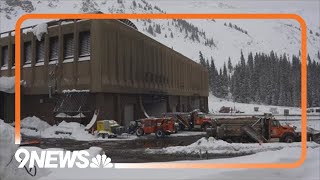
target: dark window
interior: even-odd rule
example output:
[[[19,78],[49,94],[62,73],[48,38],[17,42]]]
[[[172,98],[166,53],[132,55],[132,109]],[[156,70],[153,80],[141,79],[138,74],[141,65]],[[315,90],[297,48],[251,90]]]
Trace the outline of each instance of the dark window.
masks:
[[[85,56],[89,56],[90,54],[90,45],[91,47],[90,38],[90,32],[88,31],[84,31],[86,32],[81,32],[79,35],[79,56],[81,57]]]
[[[318,112],[320,113],[320,109],[316,109],[315,112],[319,113]]]
[[[50,45],[49,60],[50,61],[58,60],[59,48],[59,46],[58,37],[51,37],[49,41]]]
[[[44,45],[45,47],[44,39],[40,40],[42,41],[36,41],[36,63],[40,62],[44,62],[45,54],[45,49]]]
[[[15,66],[15,44],[13,44],[12,47],[12,60],[11,63],[12,61],[12,66]]]
[[[31,42],[25,42],[24,45],[24,64],[30,64],[31,62],[32,53],[32,49]]]
[[[73,34],[66,34],[68,35],[64,35],[64,59],[71,58],[73,58],[74,54],[74,39]]]
[[[8,54],[9,56],[8,50],[8,46],[3,46],[2,49],[1,66],[8,66]]]

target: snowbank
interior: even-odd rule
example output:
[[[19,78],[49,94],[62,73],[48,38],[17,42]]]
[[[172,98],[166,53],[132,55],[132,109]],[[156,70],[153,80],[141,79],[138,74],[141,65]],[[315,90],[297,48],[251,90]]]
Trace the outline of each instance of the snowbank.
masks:
[[[14,93],[15,89],[14,90],[15,86],[15,77],[0,77],[0,91],[8,93]]]
[[[31,117],[27,117],[22,120],[21,121],[21,127],[24,128],[34,128],[38,130],[38,131],[42,131],[50,127],[50,126],[47,122],[43,121],[37,117],[35,116]]]
[[[90,90],[80,90],[76,89],[73,89],[69,90],[64,90],[61,92],[66,93],[75,93],[86,92],[90,92]]]
[[[114,164],[117,169],[110,168],[84,169],[75,168],[67,169],[49,169],[52,171],[48,176],[40,178],[44,180],[47,179],[104,179],[107,177],[110,179],[128,179],[130,180],[137,179],[141,180],[160,179],[222,179],[226,180],[228,179],[232,180],[237,179],[237,180],[260,179],[264,180],[275,179],[282,179],[299,180],[303,179],[312,180],[318,179],[320,175],[319,171],[320,165],[320,157],[319,148],[307,148],[307,158],[304,164],[298,168],[290,169],[280,169],[282,168],[270,169],[266,168],[260,169],[234,169],[230,168],[206,169],[148,169],[131,169],[121,168],[123,164],[114,163]],[[300,147],[294,147],[290,148],[288,147],[280,150],[263,152],[246,156],[242,156],[233,158],[213,159],[207,160],[181,161],[173,162],[166,162],[169,163],[186,163],[190,164],[205,163],[276,163],[293,162],[298,160],[301,149]],[[137,165],[144,165],[144,163],[137,163]]]
[[[193,143],[187,146],[174,146],[161,149],[160,150],[156,149],[147,149],[146,152],[148,153],[152,153],[175,154],[195,154],[204,153],[208,152],[209,154],[234,155],[251,154],[266,151],[273,151],[282,149],[286,147],[302,147],[300,142],[293,143],[287,144],[289,143],[267,143],[259,145],[258,143],[250,143],[252,144],[246,143],[247,144],[239,143],[228,143],[222,140],[217,140],[212,137],[206,138],[204,137]],[[320,147],[320,145],[313,142],[308,142],[308,147]]]
[[[28,117],[21,120],[21,133],[27,136],[32,136],[44,138],[63,138],[76,140],[81,141],[97,141],[106,140],[110,141],[117,140],[132,140],[138,137],[135,137],[137,136],[127,134],[123,134],[119,136],[116,138],[108,139],[104,139],[96,134],[92,134],[88,133],[89,132],[85,130],[85,126],[79,123],[75,122],[67,122],[63,121],[57,125],[51,126],[49,124],[42,120],[34,116],[32,117]]]
[[[0,179],[22,179],[20,178],[19,178],[22,172],[17,168],[15,167],[11,161],[11,159],[18,148],[18,145],[15,145],[14,138],[14,128],[8,124],[4,123],[4,121],[0,119]]]
[[[74,122],[68,122],[62,121],[59,125],[55,125],[48,128],[44,131],[43,132],[41,136],[45,138],[65,138],[79,140],[88,141],[97,139],[97,137],[85,131],[85,126],[81,125],[80,123]],[[63,132],[59,134],[57,134],[55,133],[58,132]],[[70,133],[71,133],[71,135],[67,134]]]
[[[48,33],[47,31],[48,25],[46,23],[42,23],[37,25],[30,31],[32,31],[35,36],[36,36],[38,41],[41,41],[42,37],[43,34],[47,34]]]
[[[61,118],[85,118],[86,116],[82,113],[76,114],[78,115],[71,116],[65,113],[60,113],[58,114],[54,117]]]
[[[85,127],[79,123],[75,122],[67,122],[63,121],[59,124],[58,125],[50,126],[49,124],[34,116],[32,117],[28,117],[22,120],[21,123],[21,133],[28,136],[35,136],[45,138],[65,138],[70,139],[88,141],[93,140],[97,140],[100,139],[84,130]]]

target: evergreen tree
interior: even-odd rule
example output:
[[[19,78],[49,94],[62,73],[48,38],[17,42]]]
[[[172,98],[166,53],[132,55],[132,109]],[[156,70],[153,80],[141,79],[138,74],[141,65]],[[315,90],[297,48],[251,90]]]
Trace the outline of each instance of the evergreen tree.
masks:
[[[213,59],[211,56],[210,70],[209,70],[211,78],[210,81],[211,79],[211,88],[212,94],[218,97],[219,97],[219,92],[218,92],[220,87],[219,86],[220,81],[219,83],[219,81],[218,72],[215,66],[215,64]]]
[[[230,73],[232,72],[233,68],[230,57],[229,55],[228,62],[228,69]]]
[[[154,35],[153,28],[151,25],[149,25],[147,31],[149,34]]]
[[[200,64],[205,67],[206,67],[206,62],[201,51],[199,51],[199,56]]]

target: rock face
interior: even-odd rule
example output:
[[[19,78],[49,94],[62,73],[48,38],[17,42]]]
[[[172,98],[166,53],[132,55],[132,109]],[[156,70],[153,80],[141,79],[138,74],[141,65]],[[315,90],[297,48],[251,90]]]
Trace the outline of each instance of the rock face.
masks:
[[[240,59],[240,51],[242,50],[246,59],[249,52],[256,53],[269,53],[273,51],[278,54],[287,54],[290,58],[294,55],[298,55],[301,45],[301,30],[296,22],[278,21],[258,21],[238,20],[214,19],[207,20],[155,19],[134,19],[131,21],[135,24],[139,31],[175,50],[193,60],[199,63],[199,50],[203,54],[204,58],[210,61],[212,57],[217,68],[221,68],[230,56],[232,64],[238,63]],[[136,13],[159,14],[168,12],[173,13],[180,12],[181,1],[175,0],[165,3],[161,1],[151,0],[80,0],[73,1],[66,0],[0,0],[0,21],[5,23],[7,26],[0,26],[0,32],[9,31],[14,29],[16,21],[22,14],[29,13],[86,13],[90,12],[115,13]],[[313,9],[317,4],[313,6],[311,2],[311,5],[301,7],[301,11],[297,11],[296,8],[284,11],[306,16],[306,21],[308,25],[308,52],[312,60],[320,61],[319,51],[320,47],[320,30],[318,25],[314,19],[310,20],[309,16],[315,16],[311,12],[317,12]],[[213,1],[198,0],[190,0],[190,2],[184,4],[187,11],[201,13],[223,13],[231,11],[239,12],[246,10],[242,5],[251,5],[244,1],[241,5],[228,2],[221,3]],[[31,21],[27,21],[23,24],[26,26],[36,25]],[[287,8],[287,3],[283,3],[280,7]],[[198,6],[199,2],[201,1],[203,7]],[[292,4],[289,9],[293,7]]]
[[[80,9],[82,12],[94,12],[98,11],[98,7],[97,3],[91,0],[82,0],[81,6]]]
[[[26,12],[30,13],[35,10],[35,9],[31,1],[27,0],[22,1],[20,0],[5,0],[5,1],[9,6],[16,7],[21,7],[23,11],[24,10]]]

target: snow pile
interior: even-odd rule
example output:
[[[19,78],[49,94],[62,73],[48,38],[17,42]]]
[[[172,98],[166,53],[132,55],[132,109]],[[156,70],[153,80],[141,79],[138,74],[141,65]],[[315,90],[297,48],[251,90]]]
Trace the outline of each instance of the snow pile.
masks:
[[[88,141],[93,140],[97,140],[97,137],[91,134],[90,134],[84,129],[85,127],[79,123],[75,122],[67,122],[63,121],[59,124],[57,125],[51,126],[46,122],[34,116],[32,117],[28,117],[21,120],[21,133],[28,136],[36,136],[44,138],[66,138],[71,139]]]
[[[293,143],[287,144],[289,143],[268,143],[260,145],[257,143],[250,143],[252,144],[246,143],[247,144],[239,143],[228,143],[222,140],[217,140],[212,137],[207,138],[203,137],[194,143],[187,146],[176,146],[164,148],[159,150],[157,149],[147,149],[146,152],[149,153],[175,154],[196,154],[203,153],[207,152],[211,154],[222,155],[240,155],[251,154],[266,151],[272,151],[279,150],[286,147],[302,147],[300,142]],[[308,142],[308,147],[320,147],[319,144],[312,142]]]
[[[72,139],[81,141],[85,141],[106,140],[120,140],[120,139],[127,140],[131,140],[137,137],[135,136],[127,135],[123,134],[117,137],[121,138],[119,139],[115,138],[113,139],[103,139],[102,137],[98,137],[98,133],[92,134],[85,130],[85,126],[79,123],[75,122],[68,122],[62,121],[61,123],[57,125],[51,126],[40,133],[41,138],[61,138]]]
[[[15,86],[15,77],[0,77],[0,91],[3,92],[10,93],[14,93],[15,89],[14,90]]]
[[[46,23],[42,23],[37,25],[30,31],[32,31],[35,36],[36,36],[38,41],[41,41],[42,37],[43,34],[47,34],[49,32],[47,31],[48,25]]]
[[[37,117],[35,116],[31,117],[27,117],[22,120],[21,121],[21,127],[24,128],[33,128],[39,130],[37,131],[42,131],[50,127],[50,126],[47,122],[43,121]]]
[[[85,126],[79,123],[75,122],[67,122],[63,121],[57,125],[51,126],[49,124],[42,120],[34,116],[32,117],[28,117],[21,120],[21,133],[24,135],[28,136],[32,136],[44,138],[63,138],[76,140],[83,141],[94,141],[107,140],[100,137],[99,137],[97,133],[93,134],[91,134],[87,131],[85,130]],[[138,137],[135,137],[137,136],[126,134],[125,133],[115,138],[111,139],[107,139],[108,141],[113,140],[132,140]]]
[[[13,151],[14,153],[17,148],[17,145],[15,145],[14,139],[14,128],[8,124],[4,123],[4,121],[0,119],[0,161],[0,167],[3,167],[5,165],[10,161],[12,153]],[[1,172],[1,168],[0,169]]]
[[[72,89],[70,90],[69,89],[61,91],[64,93],[75,93],[86,92],[90,92],[90,90],[84,90]]]
[[[11,159],[18,148],[18,145],[15,145],[14,138],[14,128],[8,124],[4,123],[4,121],[0,119],[0,179],[22,179],[20,178],[19,178],[22,172],[15,166],[12,164]]]
[[[54,117],[61,118],[85,118],[86,116],[82,113],[76,114],[78,115],[71,116],[65,113],[60,113],[58,114]]]
[[[41,136],[45,138],[64,138],[80,140],[88,141],[97,139],[94,135],[90,134],[86,131],[85,130],[85,126],[81,125],[80,123],[74,122],[68,122],[62,121],[59,125],[55,125],[48,128],[44,130]],[[71,135],[69,134],[70,132],[71,134]]]

